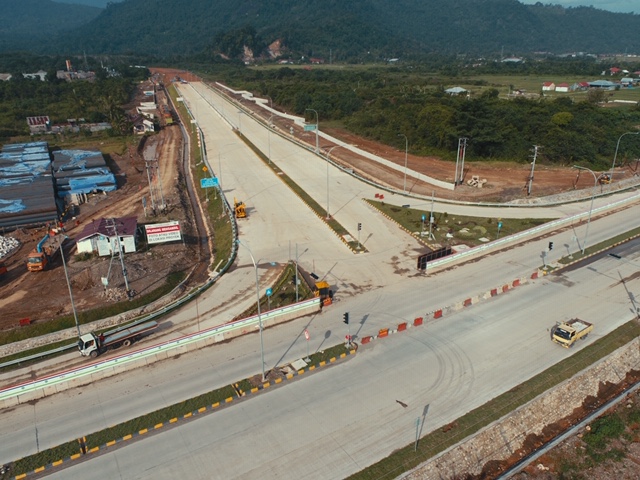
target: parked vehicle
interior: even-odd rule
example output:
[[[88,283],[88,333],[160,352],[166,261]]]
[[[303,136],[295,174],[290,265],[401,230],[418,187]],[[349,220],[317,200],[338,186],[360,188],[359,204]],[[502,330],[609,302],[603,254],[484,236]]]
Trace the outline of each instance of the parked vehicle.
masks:
[[[594,328],[593,324],[576,318],[565,322],[559,322],[554,328],[552,337],[553,341],[561,345],[566,348],[572,347],[579,338],[585,339]]]
[[[81,336],[78,342],[78,346],[80,353],[84,356],[89,356],[94,358],[110,349],[117,348],[121,346],[128,347],[141,336],[156,329],[159,324],[155,321],[151,321],[129,327],[120,328],[98,335],[92,332]]]
[[[36,247],[29,255],[27,259],[27,269],[30,271],[41,271],[47,269],[52,264],[56,257],[60,252],[63,243],[66,237],[63,235],[57,235],[53,232],[49,232],[39,241]]]

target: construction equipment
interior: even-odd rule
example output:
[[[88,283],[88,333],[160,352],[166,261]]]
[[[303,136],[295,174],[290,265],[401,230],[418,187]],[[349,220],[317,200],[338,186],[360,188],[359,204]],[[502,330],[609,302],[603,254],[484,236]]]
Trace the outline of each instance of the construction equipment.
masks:
[[[29,255],[27,261],[27,269],[30,271],[41,271],[47,269],[49,265],[53,262],[60,251],[63,243],[66,237],[63,235],[58,235],[52,230],[45,235],[38,243],[36,247]]]
[[[245,204],[241,201],[238,201],[234,196],[234,209],[236,218],[245,218],[246,216]]]
[[[330,285],[325,281],[319,281],[315,283],[314,292],[315,297],[319,297],[321,300],[323,306],[328,306],[332,304],[333,292],[330,288]]]
[[[117,348],[121,346],[128,347],[143,334],[155,330],[159,324],[155,321],[151,321],[130,327],[125,327],[106,332],[102,334],[98,335],[92,332],[81,336],[78,342],[78,348],[82,356],[89,356],[93,358],[106,351],[112,348]]]
[[[554,327],[553,331],[552,340],[566,348],[572,347],[579,338],[585,339],[594,328],[593,324],[576,318],[565,322],[560,322]]]
[[[599,184],[603,185],[606,184],[610,184],[611,180],[611,178],[609,174],[601,174],[598,178]]]

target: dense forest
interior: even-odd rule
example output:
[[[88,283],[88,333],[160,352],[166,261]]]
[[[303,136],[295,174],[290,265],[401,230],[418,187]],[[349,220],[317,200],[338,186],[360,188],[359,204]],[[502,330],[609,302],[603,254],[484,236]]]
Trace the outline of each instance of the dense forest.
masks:
[[[240,56],[246,34],[251,30],[250,41],[255,57],[267,58],[264,48],[278,39],[283,46],[285,58],[319,57],[344,62],[370,62],[393,58],[415,59],[432,52],[469,55],[522,54],[537,51],[556,52],[640,52],[640,37],[629,33],[640,30],[640,15],[613,13],[589,7],[565,8],[552,5],[525,5],[515,0],[367,0],[355,2],[332,0],[311,3],[294,0],[129,0],[109,4],[102,10],[82,5],[67,5],[46,0],[0,1],[6,14],[0,36],[0,52],[15,48],[19,39],[25,48],[43,53],[129,54],[133,52],[171,57],[203,53]]]
[[[10,81],[0,81],[0,142],[4,143],[21,136],[30,135],[25,117],[48,115],[53,124],[62,124],[71,118],[83,118],[88,122],[110,122],[113,128],[110,134],[130,134],[131,129],[122,107],[130,100],[138,82],[148,77],[148,70],[135,68],[123,64],[114,66],[115,75],[108,75],[105,69],[96,69],[96,82],[82,81],[68,82],[57,79],[55,65],[48,69],[46,81],[25,78],[20,74],[15,74]]]
[[[420,155],[436,155],[454,160],[459,137],[468,138],[468,155],[475,160],[529,161],[533,144],[541,146],[541,162],[566,165],[579,164],[602,168],[609,164],[618,138],[622,133],[640,128],[640,109],[637,105],[630,108],[618,109],[602,108],[601,103],[605,98],[604,91],[592,91],[579,102],[567,97],[551,100],[544,98],[506,100],[498,97],[498,91],[482,82],[477,83],[486,87],[480,96],[452,96],[444,92],[444,85],[451,81],[449,77],[394,68],[339,71],[324,69],[305,70],[284,67],[277,70],[238,70],[222,75],[230,84],[273,99],[274,103],[295,114],[304,115],[306,109],[317,110],[321,123],[344,127],[355,133],[402,149],[405,141],[397,136],[402,133],[408,137],[411,152]],[[625,150],[626,154],[640,157],[640,141],[628,140]],[[566,70],[588,68],[589,63],[570,62],[565,65]]]

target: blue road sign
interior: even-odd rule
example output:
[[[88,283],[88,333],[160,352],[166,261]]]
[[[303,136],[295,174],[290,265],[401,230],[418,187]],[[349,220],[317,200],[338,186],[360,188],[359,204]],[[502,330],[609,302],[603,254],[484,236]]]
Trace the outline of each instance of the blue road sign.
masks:
[[[500,222],[502,221],[498,222],[498,229],[501,229],[502,227],[502,222]]]
[[[305,124],[304,127],[304,131],[315,131],[317,126],[314,124]]]
[[[272,294],[272,288],[267,288],[266,290],[266,294],[269,298]]]
[[[217,187],[219,186],[219,182],[217,177],[205,177],[200,180],[201,186],[201,188],[208,188]]]

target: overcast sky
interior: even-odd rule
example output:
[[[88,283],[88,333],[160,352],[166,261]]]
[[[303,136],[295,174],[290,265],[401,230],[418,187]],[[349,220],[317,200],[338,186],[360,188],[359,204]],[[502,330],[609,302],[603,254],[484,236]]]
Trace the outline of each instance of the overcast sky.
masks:
[[[570,7],[585,6],[591,6],[595,8],[614,12],[631,13],[640,14],[640,0],[518,0],[522,3],[527,4],[534,4],[540,1],[545,5],[549,4],[556,5],[560,5],[566,8]]]

